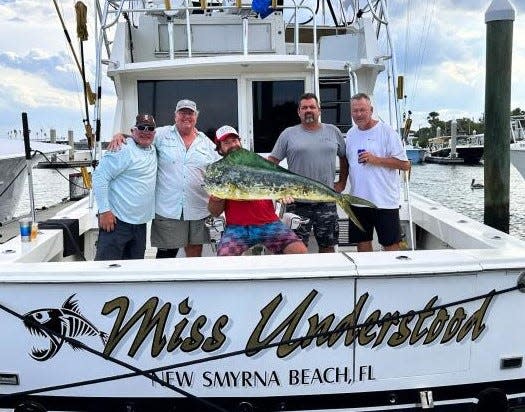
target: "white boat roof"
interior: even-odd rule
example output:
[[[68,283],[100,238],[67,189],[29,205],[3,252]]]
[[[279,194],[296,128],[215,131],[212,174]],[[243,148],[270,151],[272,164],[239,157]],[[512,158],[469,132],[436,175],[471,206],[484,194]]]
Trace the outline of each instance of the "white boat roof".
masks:
[[[3,159],[19,157],[24,157],[25,155],[24,140],[0,138],[0,159]],[[71,147],[69,145],[61,144],[56,144],[33,141],[30,141],[30,146],[32,151],[37,150],[47,154],[51,153],[62,152],[70,149]]]

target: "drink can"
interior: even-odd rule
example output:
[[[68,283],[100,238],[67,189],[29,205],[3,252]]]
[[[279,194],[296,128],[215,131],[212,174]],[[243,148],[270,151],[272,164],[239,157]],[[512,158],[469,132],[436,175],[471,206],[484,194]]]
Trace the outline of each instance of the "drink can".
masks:
[[[38,224],[37,222],[33,222],[31,228],[31,241],[35,241],[37,237],[38,233]]]
[[[30,242],[31,238],[32,223],[31,219],[25,218],[23,218],[19,220],[20,228],[20,233],[22,242]]]
[[[358,158],[358,163],[365,163],[365,161],[363,160],[359,160],[359,158],[360,154],[366,151],[366,149],[359,149],[357,150]]]

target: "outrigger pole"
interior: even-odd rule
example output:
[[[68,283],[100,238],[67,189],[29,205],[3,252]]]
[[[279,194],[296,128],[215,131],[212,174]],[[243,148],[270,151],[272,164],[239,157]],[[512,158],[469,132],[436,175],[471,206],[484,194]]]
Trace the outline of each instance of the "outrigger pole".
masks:
[[[86,138],[87,138],[89,148],[92,149],[94,144],[93,133],[89,117],[89,111],[88,98],[90,104],[94,104],[94,97],[92,92],[89,87],[89,84],[86,82],[84,52],[83,43],[88,40],[87,21],[87,8],[85,4],[80,1],[78,1],[75,6],[77,25],[77,36],[79,40],[81,63],[81,73],[83,85],[84,98],[85,114],[84,125]]]
[[[30,142],[30,133],[28,125],[28,120],[27,113],[23,111],[22,116],[23,131],[26,165],[28,178],[29,192],[31,213],[33,222],[36,222],[36,216],[34,196],[33,188],[32,171],[31,153]]]

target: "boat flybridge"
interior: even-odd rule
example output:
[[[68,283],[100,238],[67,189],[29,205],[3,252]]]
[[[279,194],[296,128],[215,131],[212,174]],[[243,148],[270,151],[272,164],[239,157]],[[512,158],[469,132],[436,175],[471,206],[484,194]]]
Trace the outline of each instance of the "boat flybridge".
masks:
[[[88,197],[61,211],[32,242],[24,243],[19,236],[0,246],[0,407],[12,410],[111,411],[414,411],[422,409],[472,411],[475,404],[501,400],[515,407],[525,402],[524,340],[525,320],[519,315],[525,311],[525,243],[406,190],[400,200],[407,251],[358,253],[342,239],[338,253],[323,254],[185,258],[102,262],[93,260],[98,230],[94,208]],[[216,3],[205,0],[201,2],[116,1],[96,2],[100,24],[97,54],[115,85],[117,100],[113,131],[128,130],[137,112],[153,113],[159,124],[172,123],[174,104],[180,97],[195,100],[200,108],[199,128],[211,136],[218,125],[229,124],[239,129],[244,145],[259,153],[270,151],[280,131],[296,122],[296,100],[303,91],[315,91],[321,99],[323,121],[335,124],[345,131],[349,128],[348,99],[355,91],[373,94],[378,73],[391,70],[392,49],[379,41],[387,22],[385,1],[346,1],[344,13],[329,2],[274,4],[265,19],[244,2]],[[102,93],[98,93],[96,116],[100,136]],[[102,65],[98,66],[97,86],[101,85]]]

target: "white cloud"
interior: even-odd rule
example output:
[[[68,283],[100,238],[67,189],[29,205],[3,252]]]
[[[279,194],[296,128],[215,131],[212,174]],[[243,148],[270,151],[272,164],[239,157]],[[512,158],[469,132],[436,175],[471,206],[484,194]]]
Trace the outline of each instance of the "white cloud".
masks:
[[[76,93],[69,92],[53,87],[40,76],[14,69],[5,68],[1,70],[1,74],[3,81],[0,87],[0,104],[4,103],[11,104],[16,101],[16,104],[32,108],[37,107],[50,107],[51,109],[71,107],[78,104],[78,97]],[[16,100],[13,99],[16,95]]]

